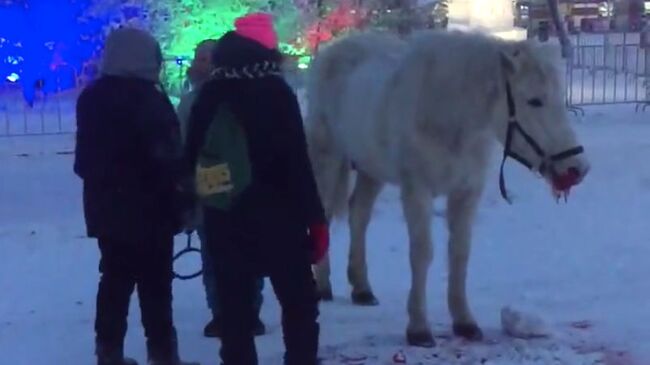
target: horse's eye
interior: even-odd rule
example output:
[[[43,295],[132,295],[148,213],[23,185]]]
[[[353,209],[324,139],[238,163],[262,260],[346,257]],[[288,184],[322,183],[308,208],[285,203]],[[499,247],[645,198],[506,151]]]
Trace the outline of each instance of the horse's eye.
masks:
[[[541,99],[537,98],[534,98],[527,101],[530,106],[538,108],[543,106],[543,103]]]

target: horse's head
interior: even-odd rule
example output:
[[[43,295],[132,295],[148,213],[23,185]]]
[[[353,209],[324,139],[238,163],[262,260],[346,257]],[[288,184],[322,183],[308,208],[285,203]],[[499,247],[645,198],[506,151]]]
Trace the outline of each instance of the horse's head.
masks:
[[[560,57],[555,58],[556,52],[528,42],[503,43],[501,55],[501,67],[503,67],[505,103],[508,113],[499,124],[498,136],[504,145],[504,162],[506,157],[512,157],[531,169],[540,173],[552,186],[555,192],[567,194],[571,187],[580,183],[589,171],[589,164],[568,120],[562,83],[556,66]],[[506,196],[502,173],[501,178],[502,195]]]

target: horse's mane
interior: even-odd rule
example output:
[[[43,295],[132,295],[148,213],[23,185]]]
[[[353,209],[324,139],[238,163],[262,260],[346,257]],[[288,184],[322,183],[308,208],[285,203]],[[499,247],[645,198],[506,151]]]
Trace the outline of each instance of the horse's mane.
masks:
[[[560,49],[553,45],[545,45],[532,40],[518,41],[505,40],[492,36],[477,32],[443,31],[432,31],[428,30],[415,33],[410,39],[411,57],[428,57],[430,61],[435,62],[435,58],[443,55],[456,63],[461,60],[465,62],[463,70],[465,75],[471,74],[473,80],[477,80],[485,76],[491,78],[498,76],[493,73],[488,75],[482,74],[490,68],[494,71],[500,67],[500,58],[502,53],[511,50],[519,50],[527,54],[526,61],[528,66],[533,67],[545,78],[555,79],[559,74],[559,65],[561,64]]]

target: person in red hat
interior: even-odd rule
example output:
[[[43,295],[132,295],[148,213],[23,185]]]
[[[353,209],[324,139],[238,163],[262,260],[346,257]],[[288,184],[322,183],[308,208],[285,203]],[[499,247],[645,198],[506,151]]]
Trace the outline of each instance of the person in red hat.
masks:
[[[224,365],[258,365],[253,335],[257,313],[254,308],[256,280],[260,277],[269,277],[282,308],[282,321],[286,350],[285,365],[314,365],[318,363],[317,355],[319,335],[317,291],[310,266],[323,258],[329,246],[328,227],[308,155],[300,110],[295,94],[283,78],[280,66],[282,60],[271,15],[256,13],[237,19],[234,30],[220,38],[213,54],[215,69],[210,80],[204,84],[191,110],[186,147],[188,166],[195,174],[197,192],[202,205],[207,249],[213,258],[222,331],[220,356]]]
[[[212,54],[217,44],[216,40],[209,39],[198,44],[195,50],[195,55],[187,74],[192,86],[192,90],[182,96],[177,111],[180,122],[181,139],[186,140],[187,131],[191,109],[202,85],[209,80],[213,69]],[[196,217],[196,227],[190,227],[196,231],[202,246],[201,255],[203,273],[202,277],[208,306],[212,313],[212,318],[205,327],[203,333],[205,337],[221,337],[220,315],[216,291],[216,279],[213,268],[214,264],[212,257],[205,246],[205,236],[203,226],[200,222],[200,213]],[[266,328],[259,316],[263,300],[264,279],[260,278],[257,282],[256,289],[256,299],[254,305],[258,314],[254,331],[255,336],[265,335]]]

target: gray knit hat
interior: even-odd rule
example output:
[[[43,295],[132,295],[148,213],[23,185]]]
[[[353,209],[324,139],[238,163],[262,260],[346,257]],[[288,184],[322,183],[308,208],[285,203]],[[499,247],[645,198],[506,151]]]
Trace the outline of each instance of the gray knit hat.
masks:
[[[112,31],[109,35],[106,41],[101,67],[101,71],[102,75],[128,77],[142,79],[154,82],[159,82],[162,63],[162,52],[159,44],[153,36],[145,31],[133,28],[120,28]]]

